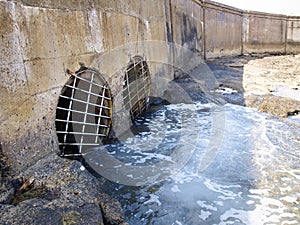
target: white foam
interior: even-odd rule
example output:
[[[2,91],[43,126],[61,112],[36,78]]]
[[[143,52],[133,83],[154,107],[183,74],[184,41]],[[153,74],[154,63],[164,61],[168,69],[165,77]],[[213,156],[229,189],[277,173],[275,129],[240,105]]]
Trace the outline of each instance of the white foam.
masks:
[[[180,221],[176,220],[176,224],[179,225],[183,225]]]
[[[176,183],[182,184],[187,182],[191,182],[193,179],[193,177],[189,176],[189,175],[182,171],[181,171],[177,173],[171,176],[171,177],[174,181]]]
[[[275,92],[272,93],[277,96],[289,98],[294,99],[300,101],[300,89],[292,89],[291,87],[278,85],[275,88]]]
[[[152,210],[154,209],[150,209],[148,210],[144,213],[149,214],[155,212]]]
[[[237,91],[231,88],[225,87],[221,87],[217,89],[213,92],[217,93],[226,94],[230,94],[237,93]]]
[[[173,162],[172,157],[161,154],[151,153],[143,153],[143,155],[147,156],[145,157],[144,157],[136,161],[135,163],[144,163],[148,160],[153,159],[158,159],[170,162]],[[132,155],[131,157],[133,158]],[[137,156],[140,157],[142,156]]]
[[[84,171],[85,169],[84,165],[83,167],[82,165],[80,168],[81,171]]]
[[[280,224],[286,224],[289,225],[287,224],[294,225],[298,225],[299,224],[296,220],[292,221],[286,220],[287,221],[282,221],[284,222]]]
[[[133,178],[133,175],[132,174],[128,174],[127,177],[132,178]]]
[[[219,210],[215,207],[211,205],[206,204],[206,201],[199,201],[201,200],[197,201],[197,204],[202,208],[204,208],[208,210],[214,211],[218,211]]]
[[[115,169],[122,167],[121,163],[120,165],[114,166]]]
[[[295,214],[291,213],[282,213],[280,216],[283,218],[295,218]]]
[[[255,204],[255,201],[251,200],[249,200],[245,203],[249,205]]]
[[[268,207],[272,207],[273,211],[279,211],[277,212],[282,213],[282,210],[281,210],[283,206],[283,204],[279,200],[271,198],[263,197],[262,199],[261,197],[261,201],[260,199],[262,205],[264,205]]]
[[[280,190],[282,193],[289,192],[292,190],[292,187],[288,186],[286,187],[284,187],[280,188]]]
[[[252,194],[259,195],[264,195],[269,193],[270,191],[270,189],[251,189],[248,191]]]
[[[214,201],[215,204],[219,206],[224,206],[224,202],[222,201]]]
[[[212,216],[212,213],[208,211],[201,210],[201,215],[200,213],[199,218],[202,220],[206,220],[211,214]]]
[[[299,203],[297,201],[297,197],[287,196],[280,198],[283,202],[284,201],[291,203]]]
[[[208,189],[212,190],[216,192],[221,193],[226,196],[229,197],[235,197],[238,195],[232,191],[228,190],[226,190],[227,188],[240,187],[240,185],[220,185],[210,180],[211,179],[206,179],[204,182],[204,183]]]
[[[220,195],[220,196],[217,197],[223,200],[231,200],[229,199],[233,200],[236,198],[234,196],[228,197]]]
[[[156,203],[159,207],[161,204],[161,202],[159,200],[159,196],[158,196],[154,194],[149,194],[150,198],[150,199],[144,202],[144,204]]]
[[[178,187],[179,186],[175,185],[171,188],[171,190],[173,193],[182,192]]]
[[[276,199],[271,198],[261,197],[260,200],[260,204],[256,204],[256,209],[249,211],[232,208],[228,210],[220,216],[221,225],[226,224],[229,220],[236,219],[248,225],[261,225],[267,223],[275,223],[286,224],[284,219],[288,218],[289,224],[297,224],[297,214],[287,212],[288,208],[280,201]]]

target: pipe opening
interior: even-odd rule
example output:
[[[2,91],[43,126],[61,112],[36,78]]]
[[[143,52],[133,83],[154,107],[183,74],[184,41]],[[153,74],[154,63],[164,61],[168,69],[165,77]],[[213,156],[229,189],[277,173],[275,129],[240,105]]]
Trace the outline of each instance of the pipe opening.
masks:
[[[126,69],[124,78],[123,87],[123,95],[124,105],[126,109],[130,111],[132,121],[146,110],[148,106],[149,101],[150,87],[150,72],[147,64],[145,60],[140,56],[135,56],[129,63]]]
[[[56,119],[55,123],[56,127],[56,131],[59,143],[60,155],[66,157],[71,156],[73,157],[80,156],[91,148],[100,145],[107,137],[110,131],[112,114],[112,101],[110,89],[107,83],[100,73],[91,69],[86,68],[78,71],[76,73],[71,75],[69,79],[64,86],[59,97],[58,104],[56,110]]]

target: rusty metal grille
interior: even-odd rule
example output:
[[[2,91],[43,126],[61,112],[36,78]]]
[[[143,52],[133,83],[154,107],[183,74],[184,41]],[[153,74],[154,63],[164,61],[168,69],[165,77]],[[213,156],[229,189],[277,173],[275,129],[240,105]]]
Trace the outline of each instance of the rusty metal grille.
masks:
[[[125,72],[123,91],[123,97],[125,108],[130,111],[131,118],[134,119],[147,109],[149,99],[150,85],[150,74],[148,66],[145,60],[139,56],[135,56],[130,62]]]
[[[108,135],[111,127],[112,107],[112,101],[109,88],[103,77],[97,72],[93,70],[87,69],[71,76],[63,88],[61,92],[56,110],[56,130],[58,138],[60,151],[62,156],[79,156],[94,146],[98,146]]]

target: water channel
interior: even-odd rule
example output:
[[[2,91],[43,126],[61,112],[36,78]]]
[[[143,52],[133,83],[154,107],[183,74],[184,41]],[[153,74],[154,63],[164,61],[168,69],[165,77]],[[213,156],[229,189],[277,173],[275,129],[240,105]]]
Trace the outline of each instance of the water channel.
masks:
[[[99,162],[100,153],[104,147],[108,155],[129,166],[154,166],[163,161],[185,163],[177,167],[160,168],[155,173],[162,173],[168,171],[165,176],[151,182],[146,182],[142,185],[128,185],[120,180],[113,180],[109,173],[103,175],[107,177],[104,183],[104,190],[115,198],[120,201],[124,209],[127,221],[132,225],[150,224],[165,225],[233,224],[300,224],[300,139],[299,118],[280,119],[257,111],[257,110],[236,105],[228,104],[216,108],[214,104],[203,104],[196,102],[192,104],[178,104],[164,105],[149,111],[146,115],[137,120],[136,128],[132,135],[114,143],[104,146],[85,156],[86,160]],[[126,173],[122,175],[124,180],[133,178],[135,174]],[[189,157],[183,160],[178,159],[185,150]],[[147,180],[147,173],[140,171],[142,178]],[[174,151],[181,152],[174,159]],[[216,111],[220,117],[213,117]],[[178,150],[179,144],[183,147]],[[184,148],[186,142],[188,147]]]

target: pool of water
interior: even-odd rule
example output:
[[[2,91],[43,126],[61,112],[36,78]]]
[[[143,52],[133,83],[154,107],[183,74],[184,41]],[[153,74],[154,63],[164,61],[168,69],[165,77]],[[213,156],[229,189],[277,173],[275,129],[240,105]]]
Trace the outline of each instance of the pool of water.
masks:
[[[252,109],[230,104],[223,106],[216,107],[212,104],[190,104],[166,105],[159,108],[138,119],[135,129],[127,136],[114,143],[95,150],[85,156],[86,161],[90,163],[94,169],[106,178],[103,188],[108,193],[120,201],[124,209],[127,221],[132,225],[151,224],[165,225],[234,224],[300,224],[300,130],[298,120],[289,120],[279,119]],[[104,173],[106,166],[104,161],[100,161],[104,147],[107,156],[116,160],[113,168],[120,168],[120,170],[108,170]],[[153,167],[153,174],[146,171]],[[137,182],[131,184],[132,179]],[[138,168],[136,172],[133,168]]]

